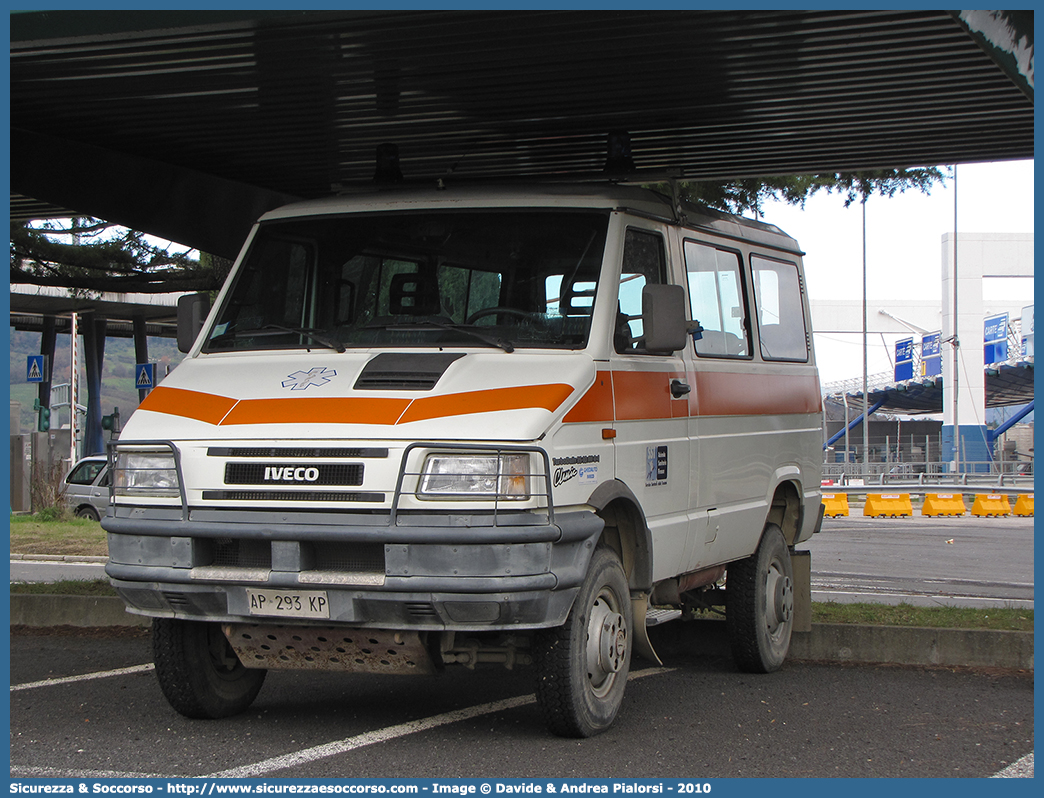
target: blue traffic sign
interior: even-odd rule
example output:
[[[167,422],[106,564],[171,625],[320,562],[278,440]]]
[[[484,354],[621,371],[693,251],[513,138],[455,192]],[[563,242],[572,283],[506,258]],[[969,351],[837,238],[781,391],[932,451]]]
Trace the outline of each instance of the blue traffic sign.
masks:
[[[984,319],[984,364],[989,365],[1008,360],[1008,314],[1004,313]]]
[[[894,382],[900,382],[910,380],[913,376],[913,359],[914,343],[912,338],[897,341],[895,345],[895,353]]]
[[[47,361],[47,356],[41,354],[27,356],[27,372],[26,381],[30,383],[42,383],[46,381],[48,376]]]
[[[140,390],[151,390],[155,385],[155,363],[135,364],[135,378],[136,388]]]

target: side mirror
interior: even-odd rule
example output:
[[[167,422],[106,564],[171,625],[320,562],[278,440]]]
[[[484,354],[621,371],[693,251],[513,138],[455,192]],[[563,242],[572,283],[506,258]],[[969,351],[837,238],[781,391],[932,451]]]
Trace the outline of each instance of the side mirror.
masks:
[[[681,286],[652,284],[644,286],[642,296],[642,306],[644,347],[647,352],[658,354],[671,354],[686,347],[689,326],[686,316],[684,290]]]
[[[179,352],[188,353],[201,330],[210,308],[209,298],[207,294],[198,293],[180,296],[177,303],[177,340]]]

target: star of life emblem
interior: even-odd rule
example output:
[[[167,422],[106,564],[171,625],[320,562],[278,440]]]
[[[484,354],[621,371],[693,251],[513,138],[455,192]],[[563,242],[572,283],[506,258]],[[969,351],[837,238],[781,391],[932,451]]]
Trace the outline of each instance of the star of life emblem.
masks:
[[[336,370],[330,369],[323,367],[314,367],[306,371],[297,371],[291,374],[281,383],[282,387],[294,390],[304,390],[311,386],[320,386],[326,384],[333,377],[337,374]]]

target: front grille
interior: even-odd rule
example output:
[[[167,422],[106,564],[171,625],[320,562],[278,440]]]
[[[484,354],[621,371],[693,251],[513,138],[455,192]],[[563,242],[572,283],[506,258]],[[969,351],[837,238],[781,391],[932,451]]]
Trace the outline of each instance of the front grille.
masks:
[[[363,484],[364,466],[360,464],[315,463],[308,466],[276,466],[259,463],[230,462],[226,464],[224,483],[231,485],[265,485],[282,483],[333,486],[358,486]]]
[[[381,503],[385,501],[385,494],[373,492],[344,492],[322,491],[260,491],[238,490],[206,490],[201,493],[204,500],[219,500],[257,502],[281,501],[290,502],[318,501],[327,502],[342,502]]]
[[[208,456],[250,458],[315,458],[344,459],[387,458],[389,453],[388,448],[362,448],[282,447],[210,447],[207,452]]]

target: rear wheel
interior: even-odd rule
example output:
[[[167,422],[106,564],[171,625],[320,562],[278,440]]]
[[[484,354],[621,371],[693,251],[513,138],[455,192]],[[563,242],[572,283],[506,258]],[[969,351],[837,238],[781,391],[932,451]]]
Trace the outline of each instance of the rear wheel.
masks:
[[[766,527],[754,556],[728,565],[726,587],[726,623],[733,656],[740,670],[753,673],[768,673],[781,667],[788,652],[793,626],[793,570],[789,550],[779,527],[771,523]]]
[[[89,505],[86,505],[79,508],[75,512],[75,517],[79,518],[88,519],[96,522],[100,521],[100,514],[95,508]]]
[[[537,667],[536,697],[550,732],[567,737],[589,737],[602,732],[611,726],[621,706],[629,668],[632,647],[630,595],[625,575],[618,557],[611,549],[601,547],[596,550],[571,611],[563,626],[540,633],[535,642],[535,660]]]
[[[264,681],[267,670],[244,668],[217,623],[164,619],[153,619],[153,654],[157,675],[163,694],[174,709],[185,717],[214,719],[234,715],[246,709],[256,697]]]

